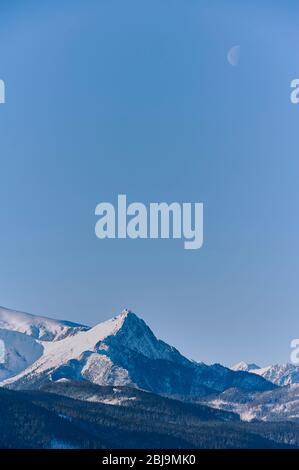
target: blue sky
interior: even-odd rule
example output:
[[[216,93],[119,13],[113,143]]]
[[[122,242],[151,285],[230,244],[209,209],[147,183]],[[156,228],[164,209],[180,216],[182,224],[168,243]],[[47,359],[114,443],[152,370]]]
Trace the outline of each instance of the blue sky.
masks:
[[[291,79],[299,78],[299,6],[297,1],[163,0],[139,1],[103,0],[59,0],[29,1],[2,0],[0,8],[0,76],[6,83],[7,103],[0,107],[0,155],[1,173],[0,196],[0,304],[16,309],[92,324],[98,323],[127,307],[141,315],[159,336],[196,360],[229,364],[242,360],[264,364],[289,361],[291,339],[299,336],[298,254],[298,147],[299,107],[289,101]],[[99,240],[94,236],[95,208],[100,201],[116,202],[117,194],[127,194],[129,201],[153,202],[192,201],[205,202],[205,242],[202,250],[184,250],[180,240]],[[227,51],[237,43],[242,47],[239,65],[233,68],[227,61]]]

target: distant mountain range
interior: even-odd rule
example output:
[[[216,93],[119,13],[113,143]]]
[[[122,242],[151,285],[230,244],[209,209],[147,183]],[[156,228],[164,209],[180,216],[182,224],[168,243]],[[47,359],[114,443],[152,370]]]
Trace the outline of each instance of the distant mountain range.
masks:
[[[0,438],[0,447],[168,447],[299,447],[299,376],[297,366],[289,365],[260,368],[255,364],[238,363],[230,369],[219,364],[209,365],[192,361],[181,355],[178,350],[158,339],[142,319],[128,310],[113,318],[93,327],[26,314],[2,308],[0,312],[0,338],[5,344],[5,361],[0,366],[0,412],[5,431]]]
[[[244,362],[240,362],[232,367],[232,370],[237,371],[244,371],[252,373],[258,375],[275,384],[279,386],[290,385],[295,384],[299,384],[299,367],[295,365],[290,363],[281,365],[277,364],[261,368],[255,364],[248,364]]]

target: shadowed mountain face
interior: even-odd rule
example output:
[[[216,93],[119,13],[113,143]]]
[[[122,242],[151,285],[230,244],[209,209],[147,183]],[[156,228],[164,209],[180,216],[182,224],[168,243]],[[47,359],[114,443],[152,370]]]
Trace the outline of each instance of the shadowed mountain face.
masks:
[[[88,447],[102,448],[103,444],[83,429],[74,428],[69,420],[65,419],[56,412],[34,403],[30,396],[23,393],[0,389],[0,448],[12,449],[23,448],[81,448],[83,443]]]
[[[83,380],[100,385],[133,386],[153,392],[175,397],[194,397],[203,396],[216,392],[221,392],[229,388],[234,387],[250,391],[261,391],[274,389],[275,385],[256,375],[241,371],[233,371],[218,364],[210,366],[188,360],[175,349],[157,338],[143,320],[130,311],[125,310],[119,316],[98,325],[86,331],[76,331],[74,335],[70,334],[65,338],[58,341],[42,341],[43,354],[35,361],[19,373],[3,382],[5,386],[15,389],[28,389],[39,388],[51,382],[63,379]]]
[[[177,400],[171,399],[135,388],[110,386],[101,386],[82,381],[79,382],[64,380],[45,386],[41,391],[86,402],[120,406],[134,409],[135,410],[150,412],[156,414],[159,409],[170,416],[174,416],[187,424],[192,422],[205,421],[240,422],[239,414],[237,414],[212,408],[199,404],[194,404]]]

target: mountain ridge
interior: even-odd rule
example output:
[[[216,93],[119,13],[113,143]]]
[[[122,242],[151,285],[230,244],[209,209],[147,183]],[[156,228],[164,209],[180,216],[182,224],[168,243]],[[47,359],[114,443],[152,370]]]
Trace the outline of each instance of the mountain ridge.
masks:
[[[263,367],[256,366],[256,364],[248,364],[242,361],[234,366],[233,365],[231,369],[235,371],[238,370],[242,370],[262,377],[278,386],[285,386],[290,385],[299,384],[299,366],[291,363],[281,364],[274,364],[269,366]]]
[[[2,329],[19,332],[43,341],[56,341],[64,338],[70,334],[74,334],[79,331],[84,331],[90,328],[88,326],[64,320],[57,320],[44,316],[40,316],[11,309],[2,307],[0,307],[0,329]]]
[[[145,322],[134,313],[125,308],[120,315],[85,330],[79,330],[75,327],[76,332],[69,331],[66,336],[60,339],[55,338],[51,341],[34,340],[43,347],[43,352],[39,358],[20,372],[2,381],[0,385],[14,389],[39,388],[48,383],[63,379],[83,380],[100,385],[127,385],[157,393],[176,397],[203,396],[210,393],[219,392],[231,387],[239,387],[245,390],[254,390],[258,391],[274,389],[274,385],[262,378],[246,372],[235,372],[219,364],[209,365],[192,361],[183,356],[177,349],[157,338]]]

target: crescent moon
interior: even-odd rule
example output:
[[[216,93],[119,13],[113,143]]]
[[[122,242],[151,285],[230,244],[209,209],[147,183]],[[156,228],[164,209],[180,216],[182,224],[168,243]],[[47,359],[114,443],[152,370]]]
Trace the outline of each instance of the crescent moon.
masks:
[[[240,45],[235,45],[229,50],[227,55],[227,59],[230,65],[235,66],[237,66],[239,62],[240,59],[241,47]]]

